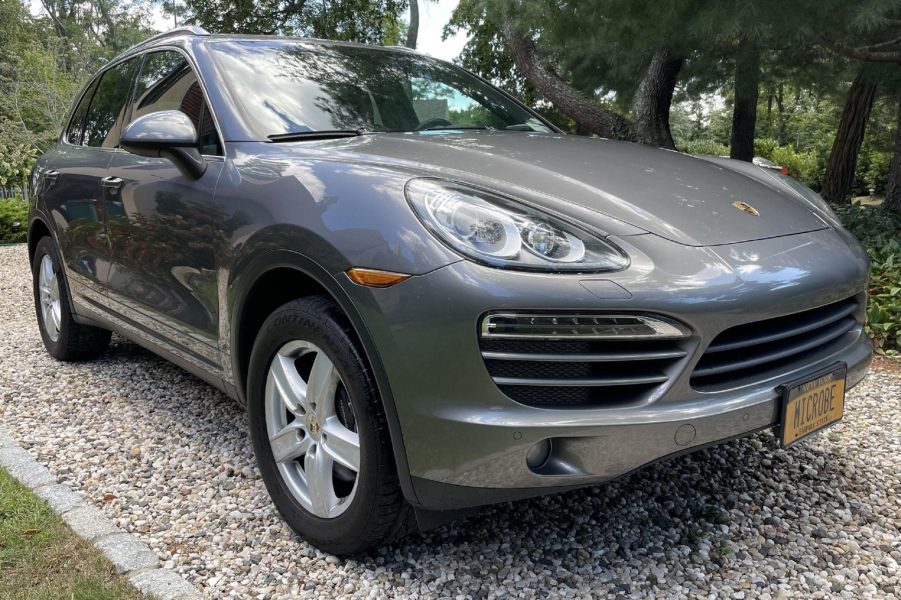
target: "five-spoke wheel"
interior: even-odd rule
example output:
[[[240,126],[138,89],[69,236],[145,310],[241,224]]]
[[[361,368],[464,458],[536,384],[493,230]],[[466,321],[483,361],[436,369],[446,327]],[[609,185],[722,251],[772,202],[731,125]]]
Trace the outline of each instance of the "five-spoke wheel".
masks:
[[[54,341],[58,341],[61,323],[61,304],[59,286],[59,279],[55,270],[52,259],[49,255],[44,255],[41,259],[39,266],[38,282],[39,296],[39,306],[43,322],[47,335]]]
[[[34,299],[38,324],[43,342],[50,355],[61,360],[80,360],[92,358],[102,353],[109,343],[111,333],[107,330],[76,321],[72,314],[64,270],[57,247],[51,237],[47,236],[38,240],[35,245],[32,266]]]
[[[346,389],[334,364],[324,351],[308,341],[292,341],[282,346],[272,360],[267,377],[265,393],[266,425],[273,456],[288,488],[300,504],[314,515],[323,518],[332,518],[341,514],[352,501],[357,488],[357,475],[360,470],[360,442],[353,411]]]
[[[257,462],[271,497],[286,521],[300,534],[322,550],[336,554],[351,554],[378,547],[403,534],[411,527],[411,510],[401,491],[384,408],[371,369],[345,313],[329,297],[310,296],[285,303],[265,319],[255,339],[248,372],[247,394],[249,423]]]

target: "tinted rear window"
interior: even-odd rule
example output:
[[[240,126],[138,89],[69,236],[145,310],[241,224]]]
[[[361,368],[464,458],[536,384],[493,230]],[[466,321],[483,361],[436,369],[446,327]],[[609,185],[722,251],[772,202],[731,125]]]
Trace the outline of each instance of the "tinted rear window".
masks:
[[[82,137],[85,118],[97,84],[96,78],[88,87],[81,99],[78,105],[73,112],[66,134],[66,139],[70,144],[79,145],[82,143]]]
[[[110,69],[103,74],[98,85],[85,120],[83,143],[88,146],[114,148],[118,146],[120,132],[124,124],[125,114],[130,90],[138,65],[138,58],[133,58]]]

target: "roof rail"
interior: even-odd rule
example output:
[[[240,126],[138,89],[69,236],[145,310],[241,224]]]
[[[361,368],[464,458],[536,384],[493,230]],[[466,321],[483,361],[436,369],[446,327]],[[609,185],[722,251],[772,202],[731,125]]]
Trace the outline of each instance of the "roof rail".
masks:
[[[126,50],[123,54],[126,54],[143,47],[153,42],[169,37],[183,35],[205,36],[210,35],[208,31],[201,27],[197,26],[182,26],[163,32],[156,34]]]
[[[145,43],[167,37],[177,35],[187,34],[194,35],[209,35],[209,32],[198,26],[184,26],[180,27],[177,27],[167,31],[159,33],[149,38],[141,43]]]

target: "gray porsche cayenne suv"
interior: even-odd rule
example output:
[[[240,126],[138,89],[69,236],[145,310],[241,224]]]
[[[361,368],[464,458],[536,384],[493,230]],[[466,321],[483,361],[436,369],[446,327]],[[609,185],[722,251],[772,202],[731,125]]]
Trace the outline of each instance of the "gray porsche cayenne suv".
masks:
[[[314,545],[338,555],[377,547],[415,526],[431,527],[471,507],[603,482],[662,458],[770,428],[786,447],[841,419],[845,391],[863,378],[872,354],[864,326],[868,259],[816,193],[775,171],[725,159],[696,157],[634,144],[565,135],[532,110],[461,68],[403,49],[290,38],[213,35],[191,27],[156,36],[109,62],[80,94],[57,144],[40,158],[32,174],[29,237],[37,318],[48,353],[63,361],[99,356],[114,331],[187,369],[246,406],[257,463],[273,500],[290,525]]]

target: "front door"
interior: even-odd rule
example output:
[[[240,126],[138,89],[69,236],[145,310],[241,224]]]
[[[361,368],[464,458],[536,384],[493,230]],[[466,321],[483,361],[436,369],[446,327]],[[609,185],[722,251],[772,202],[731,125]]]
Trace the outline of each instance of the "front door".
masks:
[[[54,168],[40,172],[42,196],[47,209],[58,225],[60,253],[67,267],[70,292],[74,301],[96,312],[104,302],[103,284],[107,278],[111,264],[111,249],[108,234],[103,189],[103,178],[116,149],[128,102],[131,85],[138,66],[138,59],[132,59],[118,64],[100,74],[87,88],[75,110],[60,143],[53,151],[48,161]]]
[[[106,201],[113,260],[107,283],[113,308],[144,336],[154,339],[182,358],[208,371],[219,372],[217,256],[222,245],[225,216],[216,206],[214,199],[216,185],[223,166],[221,145],[200,85],[185,57],[178,52],[168,50],[147,53],[135,84],[131,119],[162,110],[179,110],[191,117],[199,134],[202,152],[208,165],[204,174],[196,181],[186,177],[167,159],[141,157],[125,152],[117,152],[108,167]]]

